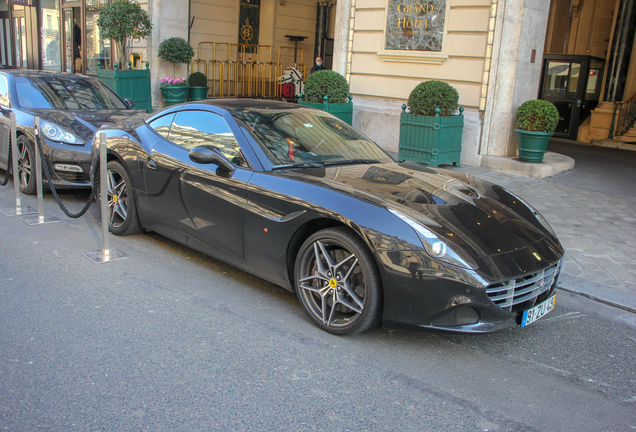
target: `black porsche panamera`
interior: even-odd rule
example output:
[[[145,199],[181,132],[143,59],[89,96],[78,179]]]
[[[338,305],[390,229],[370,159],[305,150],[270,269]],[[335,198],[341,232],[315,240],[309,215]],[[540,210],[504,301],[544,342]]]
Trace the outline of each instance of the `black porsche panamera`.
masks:
[[[503,188],[471,176],[415,163],[396,163],[388,154],[353,128],[329,114],[306,107],[274,101],[218,99],[174,106],[142,121],[101,129],[107,136],[110,231],[119,235],[133,234],[145,227],[295,292],[306,312],[317,326],[336,335],[363,331],[381,322],[385,328],[430,329],[469,333],[489,332],[532,323],[555,307],[555,288],[565,252],[548,223],[526,202]]]
[[[35,163],[35,117],[40,119],[41,145],[53,183],[56,188],[91,188],[89,172],[91,160],[91,141],[96,130],[103,125],[116,123],[132,116],[141,118],[141,114],[133,110],[134,102],[122,99],[114,92],[95,78],[74,74],[47,71],[20,69],[3,69],[0,73],[0,169],[9,171],[11,164],[9,160],[9,114],[14,113],[16,119],[19,179],[21,192],[28,194],[36,194]]]

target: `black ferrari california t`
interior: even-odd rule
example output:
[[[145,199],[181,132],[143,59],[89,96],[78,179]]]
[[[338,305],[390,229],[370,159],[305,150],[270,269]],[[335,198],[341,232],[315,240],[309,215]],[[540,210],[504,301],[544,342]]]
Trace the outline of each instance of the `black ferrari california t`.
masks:
[[[0,168],[9,171],[12,162],[8,160],[9,150],[9,113],[14,112],[16,119],[18,171],[21,191],[27,194],[34,194],[36,190],[34,147],[35,137],[34,119],[39,116],[42,149],[55,188],[87,188],[91,186],[89,172],[91,160],[91,141],[96,130],[103,125],[116,123],[130,116],[139,116],[138,111],[134,111],[134,102],[122,99],[109,88],[95,78],[79,75],[56,72],[19,69],[2,69],[0,73]]]
[[[363,331],[381,322],[385,328],[430,329],[469,333],[489,332],[531,323],[555,308],[555,287],[565,253],[549,224],[535,209],[506,189],[468,175],[409,162],[396,163],[388,154],[352,127],[323,111],[277,101],[218,99],[174,106],[142,121],[101,129],[107,135],[109,216],[110,231],[119,235],[133,234],[145,227],[295,292],[310,319],[319,327],[336,335]]]

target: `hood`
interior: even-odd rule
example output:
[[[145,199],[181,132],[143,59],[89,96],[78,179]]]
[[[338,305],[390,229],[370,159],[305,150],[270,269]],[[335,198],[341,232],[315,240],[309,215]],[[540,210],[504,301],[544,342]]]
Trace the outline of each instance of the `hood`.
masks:
[[[73,133],[79,138],[86,142],[90,142],[94,134],[101,126],[112,125],[122,122],[137,119],[143,119],[148,116],[143,112],[135,110],[86,110],[76,111],[64,110],[42,109],[29,109],[28,111],[35,116],[39,116],[41,120],[49,121],[64,128]]]
[[[482,257],[523,249],[545,238],[545,231],[498,200],[485,186],[489,184],[465,174],[408,163],[389,163],[370,165],[346,165],[315,169],[292,170],[286,173],[300,181],[314,183],[384,207],[391,207],[424,224],[442,238]]]

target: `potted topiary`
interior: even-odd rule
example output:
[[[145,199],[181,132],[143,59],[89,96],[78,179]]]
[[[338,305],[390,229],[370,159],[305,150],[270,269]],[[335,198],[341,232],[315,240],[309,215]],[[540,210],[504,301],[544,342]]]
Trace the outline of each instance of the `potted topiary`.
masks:
[[[207,94],[209,89],[208,80],[205,74],[201,72],[193,72],[188,78],[188,82],[190,87],[189,94],[189,99],[192,101],[202,100],[207,98]]]
[[[189,64],[194,56],[194,50],[185,39],[178,37],[171,37],[161,42],[158,51],[158,57],[165,61],[172,63],[175,76],[176,74],[176,64]],[[178,83],[171,77],[167,77],[161,80],[160,88],[164,97],[164,100],[168,106],[168,99],[171,105],[177,103],[186,102],[189,91],[188,82],[182,79]],[[177,95],[181,95],[177,101],[176,97]]]
[[[557,109],[553,103],[545,100],[528,100],[521,105],[517,111],[516,116],[516,132],[518,137],[519,159],[524,162],[541,163],[549,141],[555,130],[559,120],[559,114]]]
[[[400,121],[400,132],[398,157],[399,161],[410,160],[425,163],[432,166],[443,164],[452,163],[459,167],[462,136],[464,122],[463,107],[458,107],[459,95],[457,90],[446,82],[432,80],[420,83],[412,91],[409,96],[408,103],[409,113],[406,112],[407,105],[403,103]]]
[[[106,65],[98,64],[97,76],[99,80],[108,86],[124,99],[128,98],[134,101],[136,109],[144,109],[152,113],[152,107],[149,65],[146,61],[146,69],[132,70],[130,66],[131,62],[126,62],[129,44],[132,39],[146,38],[151,35],[152,25],[149,15],[136,1],[128,0],[117,0],[105,7],[100,13],[97,21],[102,39],[111,39],[114,43],[116,50],[115,57],[118,61],[112,70],[101,68]]]
[[[351,126],[352,122],[353,105],[351,102],[352,97],[349,92],[349,85],[343,75],[331,70],[320,70],[311,74],[307,79],[305,84],[304,93],[300,95],[299,104],[320,109],[328,112],[339,118]]]

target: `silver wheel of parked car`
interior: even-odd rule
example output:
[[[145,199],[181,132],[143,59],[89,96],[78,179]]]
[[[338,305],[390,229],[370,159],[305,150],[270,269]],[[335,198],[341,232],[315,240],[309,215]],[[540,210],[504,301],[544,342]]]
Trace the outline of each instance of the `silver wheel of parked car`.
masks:
[[[112,233],[118,235],[128,235],[140,232],[141,230],[131,189],[129,176],[122,165],[116,161],[112,161],[107,163],[108,205],[108,212],[109,228]]]
[[[298,296],[309,317],[322,329],[334,334],[350,334],[366,330],[377,324],[380,317],[382,296],[380,278],[372,255],[362,240],[348,229],[342,228],[334,228],[320,231],[309,237],[302,246],[296,260],[295,277]]]
[[[35,162],[34,147],[25,136],[21,136],[17,138],[18,157],[18,176],[20,184],[20,189],[23,194],[34,195],[36,192],[36,179],[34,170],[35,168]]]

